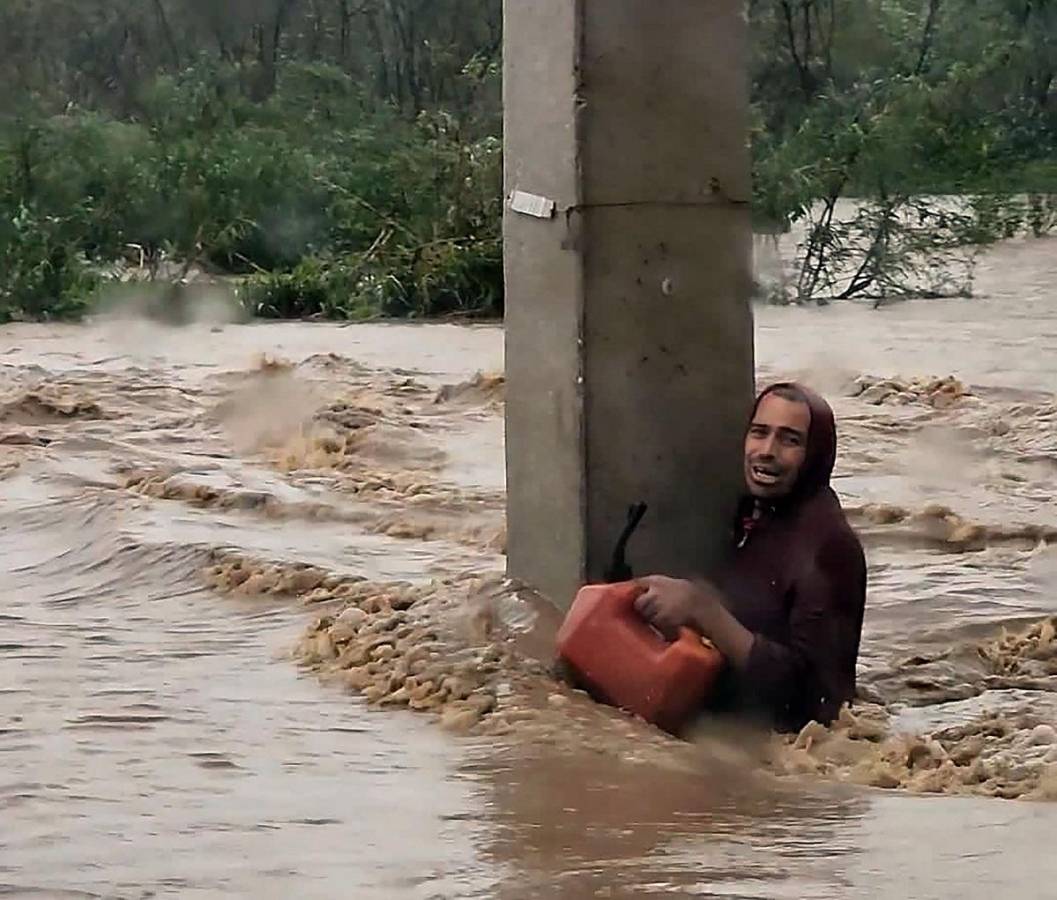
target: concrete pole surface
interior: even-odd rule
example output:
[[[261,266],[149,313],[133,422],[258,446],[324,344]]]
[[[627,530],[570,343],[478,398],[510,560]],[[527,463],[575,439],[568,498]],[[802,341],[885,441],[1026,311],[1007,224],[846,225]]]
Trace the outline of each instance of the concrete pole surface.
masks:
[[[568,607],[579,585],[601,579],[631,503],[646,501],[650,510],[628,548],[634,573],[705,574],[714,565],[728,538],[735,501],[742,482],[739,453],[753,386],[752,318],[749,304],[751,247],[747,129],[746,24],[741,0],[505,0],[504,95],[505,119],[506,430],[509,574],[535,586],[560,606]]]

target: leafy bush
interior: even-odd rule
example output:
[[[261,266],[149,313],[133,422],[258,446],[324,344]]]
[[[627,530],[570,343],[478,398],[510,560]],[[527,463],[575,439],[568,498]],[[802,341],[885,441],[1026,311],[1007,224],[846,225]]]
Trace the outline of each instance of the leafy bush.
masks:
[[[466,243],[443,241],[417,248],[398,247],[388,252],[352,254],[337,258],[307,257],[290,272],[264,272],[247,278],[240,288],[240,300],[250,313],[267,318],[317,317],[332,319],[358,319],[382,315],[408,317],[451,314],[475,316],[502,315],[502,251],[498,238],[487,242]]]
[[[142,90],[143,122],[121,122],[80,110],[18,123],[4,133],[0,162],[6,188],[0,196],[0,218],[21,222],[20,244],[7,250],[20,259],[18,291],[37,298],[26,309],[43,302],[36,292],[50,289],[75,290],[91,262],[105,263],[130,253],[140,254],[152,273],[165,257],[207,267],[219,275],[248,276],[242,291],[246,304],[266,316],[430,315],[438,313],[496,311],[503,307],[500,235],[500,144],[494,137],[471,139],[456,119],[442,112],[404,119],[385,106],[367,109],[349,76],[328,66],[290,66],[283,70],[281,89],[264,104],[251,104],[232,86],[232,70],[211,66],[157,79]],[[32,209],[44,230],[30,244],[19,209]]]
[[[238,282],[245,303],[265,315],[365,316],[498,313],[501,309],[501,0],[388,0],[381,2],[246,3],[25,0],[0,5],[0,212],[0,316],[74,314],[93,291],[94,273],[123,269],[120,260],[134,259],[141,278],[192,266]],[[1052,97],[1057,60],[1057,6],[1050,0],[753,0],[747,6],[753,33],[750,61],[755,222],[768,232],[801,231],[794,278],[771,295],[804,303],[842,296],[862,298],[963,293],[971,286],[971,246],[1016,234],[1044,235],[1057,227],[1057,105]],[[966,206],[939,196],[972,197]]]
[[[56,217],[42,216],[22,205],[10,219],[0,220],[0,321],[69,317],[79,314],[91,299],[99,280],[90,270],[75,244],[67,235],[68,222]]]

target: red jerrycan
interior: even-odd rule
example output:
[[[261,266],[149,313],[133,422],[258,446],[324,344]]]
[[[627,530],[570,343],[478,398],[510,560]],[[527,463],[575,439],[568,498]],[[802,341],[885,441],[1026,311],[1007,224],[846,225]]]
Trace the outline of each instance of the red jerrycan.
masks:
[[[614,584],[589,585],[580,590],[558,634],[558,652],[580,681],[596,698],[634,714],[672,733],[676,733],[708,698],[724,665],[724,657],[692,630],[683,628],[677,641],[669,642],[645,621],[634,608],[634,601],[646,589],[636,582],[627,581]]]

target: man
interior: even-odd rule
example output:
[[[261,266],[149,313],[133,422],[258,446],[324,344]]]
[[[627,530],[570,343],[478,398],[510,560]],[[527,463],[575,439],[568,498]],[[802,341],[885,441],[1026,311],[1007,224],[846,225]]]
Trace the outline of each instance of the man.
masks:
[[[639,612],[663,633],[674,636],[680,626],[689,626],[711,640],[729,661],[731,671],[721,694],[729,705],[759,709],[781,730],[796,730],[812,719],[828,723],[855,694],[856,664],[865,604],[866,570],[862,548],[829,484],[836,454],[836,431],[832,410],[820,396],[799,384],[781,383],[767,388],[757,399],[744,441],[744,474],[747,492],[736,521],[732,557],[713,583],[702,580],[689,581],[654,575],[639,580],[649,589],[636,601]]]

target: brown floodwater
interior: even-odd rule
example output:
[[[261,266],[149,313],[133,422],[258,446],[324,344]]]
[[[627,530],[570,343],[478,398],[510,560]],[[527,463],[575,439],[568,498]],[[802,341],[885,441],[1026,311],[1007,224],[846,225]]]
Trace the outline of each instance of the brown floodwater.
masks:
[[[0,895],[52,897],[607,897],[842,898],[1051,897],[1057,868],[1050,846],[1057,821],[1057,667],[1039,623],[1057,614],[1057,506],[1057,240],[1010,242],[983,256],[973,300],[911,302],[886,308],[756,309],[759,377],[800,375],[833,397],[842,431],[837,486],[866,544],[872,574],[860,677],[893,739],[915,734],[962,747],[982,773],[925,763],[916,749],[904,770],[869,744],[820,734],[787,750],[786,766],[761,761],[758,736],[706,723],[689,746],[676,745],[501,661],[490,675],[504,727],[453,734],[428,714],[377,708],[294,663],[289,653],[315,617],[302,590],[222,589],[202,573],[235,556],[256,572],[301,569],[403,590],[503,569],[502,382],[474,375],[502,371],[502,333],[496,326],[271,324],[237,325],[205,321],[180,328],[116,318],[84,326],[8,325],[0,331]],[[524,633],[534,612],[509,596],[492,611],[509,631]],[[462,622],[459,602],[437,614]],[[1002,637],[1036,626],[1036,639]],[[451,627],[470,644],[487,638]]]

